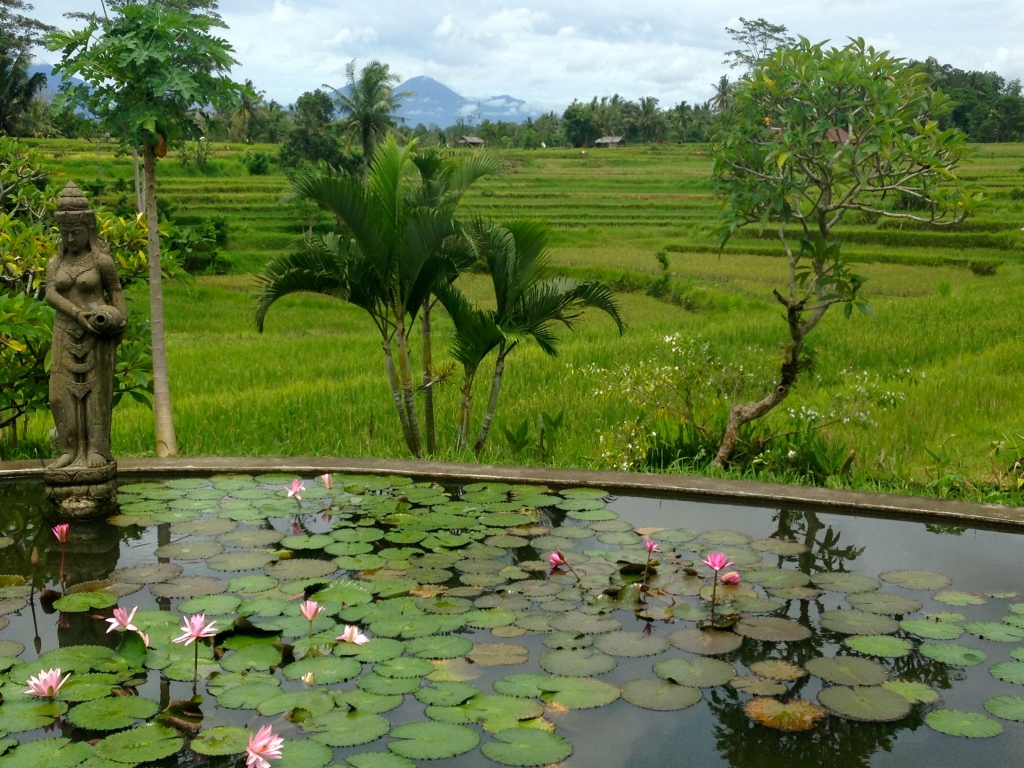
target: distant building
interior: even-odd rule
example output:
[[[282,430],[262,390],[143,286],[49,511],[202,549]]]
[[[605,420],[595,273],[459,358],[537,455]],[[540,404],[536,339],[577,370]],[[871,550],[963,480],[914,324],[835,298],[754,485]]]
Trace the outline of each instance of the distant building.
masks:
[[[461,146],[470,146],[476,148],[483,148],[485,141],[478,137],[470,135],[463,136],[457,140],[457,144]]]
[[[597,139],[594,143],[594,147],[613,147],[626,146],[627,144],[625,137],[621,136],[608,136]]]

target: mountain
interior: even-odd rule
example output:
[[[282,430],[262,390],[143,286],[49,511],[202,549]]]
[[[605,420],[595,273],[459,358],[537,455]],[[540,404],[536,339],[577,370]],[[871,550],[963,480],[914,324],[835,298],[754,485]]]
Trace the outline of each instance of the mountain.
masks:
[[[47,79],[47,85],[43,92],[46,95],[51,96],[57,93],[61,84],[64,79],[64,75],[57,75],[53,74],[53,65],[42,62],[39,62],[29,67],[28,74],[31,76],[37,73],[42,73],[46,75]],[[85,82],[77,78],[70,78],[71,83],[78,84]]]
[[[524,100],[505,95],[477,99],[464,97],[438,81],[426,76],[419,76],[410,79],[398,86],[397,91],[411,91],[414,95],[404,99],[399,114],[410,127],[422,123],[428,126],[432,124],[444,127],[452,126],[461,118],[469,124],[478,123],[482,120],[520,122],[540,114],[537,110],[529,108]]]

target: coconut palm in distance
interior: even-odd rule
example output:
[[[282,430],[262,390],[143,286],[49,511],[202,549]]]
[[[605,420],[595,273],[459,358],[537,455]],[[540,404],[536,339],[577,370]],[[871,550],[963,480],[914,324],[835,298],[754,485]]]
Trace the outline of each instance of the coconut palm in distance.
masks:
[[[412,92],[395,92],[394,87],[399,83],[399,76],[391,72],[388,64],[373,60],[366,64],[357,77],[354,59],[346,65],[346,86],[340,90],[327,85],[336,95],[336,101],[342,117],[340,121],[350,133],[351,140],[357,140],[363,152],[364,171],[368,170],[374,149],[386,135],[397,127],[397,112],[401,105],[402,99],[411,96]]]
[[[523,341],[534,340],[547,355],[557,356],[556,325],[561,324],[570,329],[585,308],[595,308],[609,314],[622,334],[625,326],[612,290],[600,281],[583,282],[563,277],[547,278],[547,226],[539,222],[520,220],[500,224],[478,220],[469,227],[467,234],[480,261],[486,265],[491,277],[496,303],[496,310],[479,310],[453,285],[438,286],[437,293],[456,326],[451,355],[465,368],[459,419],[459,449],[468,447],[473,384],[477,372],[485,357],[494,349],[497,353],[487,407],[473,450],[479,456],[487,437],[497,407],[507,357]]]
[[[415,141],[401,148],[390,134],[372,159],[366,179],[322,167],[296,176],[293,185],[296,196],[312,201],[335,217],[339,231],[322,237],[310,234],[297,252],[272,260],[258,278],[261,290],[256,315],[257,326],[262,331],[268,309],[277,299],[294,292],[320,293],[351,302],[369,314],[381,337],[385,365],[402,431],[410,451],[418,457],[424,449],[416,403],[409,344],[412,327],[436,285],[453,280],[461,266],[470,264],[474,259],[453,212],[459,193],[490,166],[483,163],[470,167],[454,163],[450,169],[430,168],[416,156]]]

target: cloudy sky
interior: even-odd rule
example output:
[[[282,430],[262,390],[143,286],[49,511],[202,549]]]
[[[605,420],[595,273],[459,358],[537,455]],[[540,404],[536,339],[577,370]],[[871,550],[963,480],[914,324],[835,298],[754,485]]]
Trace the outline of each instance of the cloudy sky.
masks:
[[[1008,79],[1024,78],[1024,4],[1019,0],[936,0],[927,3],[904,0],[734,0],[700,3],[683,0],[549,0],[519,4],[496,0],[418,2],[390,0],[220,0],[221,14],[230,28],[224,34],[237,50],[236,79],[249,78],[270,97],[289,104],[300,93],[326,84],[341,85],[348,60],[382,59],[404,78],[427,74],[469,98],[509,94],[540,108],[561,110],[574,99],[617,93],[630,98],[653,94],[666,106],[682,99],[695,103],[711,98],[711,83],[730,70],[722,62],[724,51],[733,47],[723,28],[739,26],[739,18],[764,18],[816,41],[864,37],[869,43],[907,58],[933,57],[964,69],[994,70]],[[61,26],[69,23],[60,17],[68,10],[100,10],[100,0],[32,0],[36,17]]]

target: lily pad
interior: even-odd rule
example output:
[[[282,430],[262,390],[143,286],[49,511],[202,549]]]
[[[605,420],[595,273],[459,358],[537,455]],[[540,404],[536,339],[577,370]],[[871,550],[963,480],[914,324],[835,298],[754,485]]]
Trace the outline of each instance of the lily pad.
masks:
[[[767,552],[780,556],[794,556],[807,552],[809,548],[804,544],[798,542],[772,538],[768,538],[749,542],[748,546],[756,551]]]
[[[957,624],[927,619],[910,619],[900,622],[900,627],[905,631],[923,638],[938,640],[954,640],[960,637],[965,630]]]
[[[594,648],[587,648],[579,650],[556,650],[543,654],[540,659],[541,666],[548,672],[555,675],[589,677],[607,673],[613,670],[617,665],[615,658]]]
[[[250,709],[255,710],[261,702],[280,693],[278,685],[262,682],[252,682],[243,684],[226,690],[217,697],[217,705],[231,709]]]
[[[332,750],[325,745],[308,739],[286,739],[282,749],[282,758],[272,763],[273,768],[323,768],[332,762],[333,754]]]
[[[414,693],[417,699],[427,705],[451,707],[461,705],[473,697],[482,694],[481,690],[475,686],[462,682],[435,682],[430,685],[419,689]]]
[[[334,700],[328,692],[320,690],[306,691],[295,691],[278,693],[260,702],[257,709],[261,715],[270,716],[287,713],[295,709],[304,709],[314,717],[318,717],[334,708]]]
[[[810,581],[809,577],[799,571],[787,569],[771,568],[762,568],[743,572],[743,576],[747,581],[761,585],[767,589],[786,589],[806,586]]]
[[[494,733],[495,742],[487,742],[481,747],[485,756],[498,763],[510,766],[541,766],[559,762],[573,753],[572,744],[562,736],[545,731],[529,728],[511,728]]]
[[[843,643],[856,652],[866,655],[887,658],[896,658],[908,655],[913,649],[913,644],[906,640],[885,635],[852,636],[845,639]]]
[[[669,711],[685,709],[697,703],[703,697],[700,688],[681,685],[674,682],[655,678],[642,678],[629,681],[622,687],[622,698],[633,705],[646,709],[658,711]]]
[[[81,592],[73,594],[69,594],[57,600],[53,604],[56,609],[62,612],[75,613],[83,613],[98,609],[109,608],[118,604],[118,596],[102,592]]]
[[[453,636],[429,636],[412,640],[408,644],[406,650],[409,654],[424,659],[449,659],[464,656],[473,649],[473,642],[463,637]]]
[[[149,588],[151,593],[156,597],[175,598],[189,598],[198,596],[220,594],[226,591],[228,586],[226,581],[206,576],[183,576],[153,584]]]
[[[594,645],[597,649],[611,656],[626,657],[631,658],[657,655],[667,650],[670,645],[668,640],[663,637],[638,631],[620,631],[597,636]],[[548,638],[544,638],[547,646]]]
[[[197,753],[210,756],[220,756],[244,753],[248,745],[248,740],[251,732],[245,728],[221,726],[202,731],[197,738],[193,739],[190,746]]]
[[[1019,684],[1024,684],[1024,661],[1015,661],[1011,662],[1004,662],[993,664],[990,668],[990,673],[995,677],[1003,681]]]
[[[818,587],[825,590],[846,593],[857,593],[875,591],[881,587],[881,582],[871,577],[849,573],[819,573],[813,577],[812,582]]]
[[[211,570],[229,572],[239,572],[260,569],[279,558],[276,554],[268,550],[252,550],[223,553],[209,558],[206,564]]]
[[[27,766],[45,766],[45,768],[74,768],[87,759],[92,753],[92,746],[86,742],[72,743],[63,738],[35,740],[21,744],[0,758],[0,768],[23,768]]]
[[[782,681],[794,681],[799,679],[807,674],[806,670],[791,663],[780,660],[767,660],[765,661],[755,662],[750,665],[750,670],[756,675],[765,678]]]
[[[550,679],[547,675],[528,673],[517,673],[503,677],[493,684],[494,690],[500,694],[528,698],[539,698],[543,692],[538,686]]]
[[[987,654],[982,651],[972,647],[948,643],[927,643],[920,646],[918,650],[923,655],[943,663],[954,666],[972,666],[980,664],[987,660]]]
[[[939,700],[940,696],[939,692],[924,683],[900,680],[893,680],[882,683],[882,687],[886,689],[902,696],[911,703],[933,703]]]
[[[932,729],[948,735],[972,738],[987,738],[997,736],[1003,732],[1003,726],[999,722],[980,713],[963,712],[956,710],[940,709],[928,713],[925,717],[925,723]]]
[[[728,530],[714,530],[701,533],[699,537],[700,541],[713,547],[740,546],[748,544],[752,539],[752,537],[741,532]]]
[[[872,686],[882,683],[888,676],[887,670],[879,663],[871,660],[852,656],[837,656],[832,658],[820,657],[811,659],[804,665],[809,673],[825,681],[845,686]]]
[[[358,688],[351,690],[335,692],[335,698],[339,708],[349,708],[370,713],[379,714],[393,710],[402,705],[404,701],[404,695],[395,694],[389,695],[373,694]]]
[[[863,722],[889,722],[902,719],[910,712],[911,704],[902,696],[879,686],[862,686],[848,687],[840,685],[822,689],[817,696],[821,704],[838,715],[847,719]]]
[[[968,622],[963,627],[967,632],[987,640],[998,642],[1019,642],[1024,639],[1024,628],[1017,627],[1003,622],[986,621]]]
[[[390,678],[374,673],[360,675],[356,683],[362,690],[379,695],[395,695],[415,692],[420,686],[421,682],[419,677],[399,678]]]
[[[408,723],[397,727],[390,732],[393,740],[387,744],[389,749],[400,756],[415,760],[447,759],[471,751],[479,744],[480,738],[476,731],[462,725],[429,721]]]
[[[550,620],[551,628],[560,631],[575,632],[581,634],[601,634],[621,630],[621,622],[616,619],[573,612],[557,616]]]
[[[70,711],[69,720],[76,726],[92,730],[117,730],[134,725],[136,720],[151,718],[159,709],[158,704],[151,700],[135,696],[117,696],[119,697],[99,699],[79,704]]]
[[[1002,719],[1010,720],[1018,722],[1024,722],[1024,697],[1018,696],[997,696],[988,699],[985,703],[984,707],[991,714]]]
[[[694,628],[673,631],[665,637],[674,647],[687,652],[710,656],[726,654],[738,649],[743,641],[743,637],[732,632],[711,629],[705,630]]]
[[[930,591],[943,589],[949,586],[952,582],[950,578],[943,574],[929,571],[915,570],[893,570],[880,574],[879,578],[884,581],[910,590],[925,590]]]
[[[354,755],[350,755],[346,759],[347,764],[353,768],[416,768],[416,764],[404,757],[388,752],[365,752]]]
[[[191,614],[201,613],[213,616],[234,613],[240,604],[241,600],[233,595],[213,595],[194,599],[182,602],[178,607],[179,612]]]
[[[55,718],[67,712],[67,704],[60,701],[51,701],[30,699],[25,701],[7,702],[0,706],[0,732],[15,733],[31,731],[49,726],[53,723]]]
[[[981,605],[986,603],[985,598],[967,593],[963,592],[949,591],[945,591],[934,594],[933,599],[944,604],[960,607],[971,605]]]
[[[178,753],[183,748],[183,740],[175,730],[162,725],[152,723],[108,736],[96,744],[94,751],[97,756],[114,762],[135,765],[144,762],[153,762]]]
[[[541,698],[549,702],[563,706],[569,709],[583,709],[604,706],[618,699],[622,691],[612,684],[590,678],[568,677],[548,677],[537,682],[537,687],[541,692]]]
[[[751,719],[762,725],[785,732],[801,732],[813,729],[819,721],[827,715],[826,711],[812,702],[800,699],[796,699],[784,703],[772,698],[758,698],[750,701],[744,706],[744,710]]]
[[[899,628],[898,622],[883,615],[855,609],[842,610],[838,609],[823,612],[820,617],[820,625],[825,629],[844,634],[869,635],[881,635],[895,633]]]
[[[221,553],[223,549],[222,545],[216,541],[187,539],[176,543],[165,545],[157,548],[154,553],[156,557],[183,560],[203,560]]]
[[[506,643],[479,643],[472,646],[472,651],[466,655],[472,662],[486,667],[516,665],[524,663],[529,659],[529,650],[522,645]]]
[[[720,660],[699,657],[694,659],[674,658],[664,659],[654,664],[654,673],[662,679],[671,680],[677,684],[695,687],[713,687],[727,684],[736,674],[732,665]]]
[[[311,722],[303,723],[303,729],[311,734],[312,740],[333,747],[349,747],[361,745],[374,741],[387,733],[390,729],[390,722],[380,715],[360,710],[335,710],[317,717]]]
[[[880,592],[868,592],[866,593],[856,593],[848,595],[847,600],[855,608],[872,613],[887,615],[904,615],[913,613],[920,610],[922,606],[921,602],[911,598],[896,594]]]
[[[732,679],[729,684],[735,689],[744,693],[755,696],[775,696],[784,694],[787,690],[786,686],[777,681],[753,676],[739,676]]]
[[[812,634],[810,630],[795,621],[780,617],[769,617],[757,616],[743,619],[734,626],[734,630],[737,634],[759,640],[770,642],[798,642],[808,639]]]
[[[241,672],[245,670],[267,670],[279,666],[282,660],[282,653],[281,649],[269,644],[252,644],[226,656],[220,662],[222,669],[231,672]]]
[[[310,657],[292,663],[283,668],[283,672],[288,679],[297,680],[312,672],[314,682],[318,684],[329,685],[346,681],[359,676],[362,671],[362,664],[353,658],[332,656],[326,657]]]

